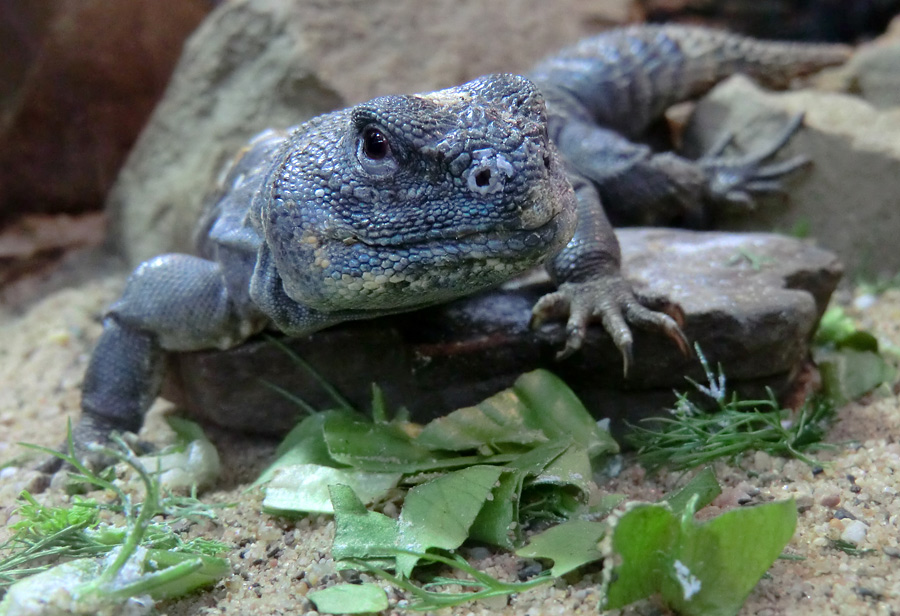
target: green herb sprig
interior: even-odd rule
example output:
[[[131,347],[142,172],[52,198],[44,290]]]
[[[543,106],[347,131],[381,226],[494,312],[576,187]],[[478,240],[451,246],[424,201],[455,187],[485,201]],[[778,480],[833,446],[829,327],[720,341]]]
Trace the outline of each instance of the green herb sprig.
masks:
[[[782,409],[770,389],[765,400],[740,400],[735,393],[728,394],[726,378],[720,365],[715,373],[698,346],[696,351],[704,370],[707,386],[688,379],[698,394],[712,402],[713,410],[708,410],[691,400],[686,392],[679,395],[670,417],[653,418],[646,421],[654,427],[634,426],[628,440],[638,449],[638,457],[647,469],[653,471],[665,466],[677,470],[689,469],[704,465],[720,458],[735,459],[750,451],[763,451],[772,455],[798,458],[811,466],[818,463],[804,453],[814,447],[825,447],[820,443],[835,417],[835,406],[829,399],[821,396],[812,397],[797,411]]]

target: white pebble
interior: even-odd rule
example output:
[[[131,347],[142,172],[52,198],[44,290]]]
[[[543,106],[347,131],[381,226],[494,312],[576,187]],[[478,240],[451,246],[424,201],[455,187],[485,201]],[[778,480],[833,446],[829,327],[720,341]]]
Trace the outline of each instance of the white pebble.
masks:
[[[865,294],[859,296],[854,299],[853,303],[854,307],[858,310],[865,310],[871,307],[875,303],[877,299],[875,295],[871,294]]]
[[[868,526],[864,523],[858,520],[853,520],[845,527],[841,535],[841,539],[850,543],[857,545],[864,541],[867,533]]]

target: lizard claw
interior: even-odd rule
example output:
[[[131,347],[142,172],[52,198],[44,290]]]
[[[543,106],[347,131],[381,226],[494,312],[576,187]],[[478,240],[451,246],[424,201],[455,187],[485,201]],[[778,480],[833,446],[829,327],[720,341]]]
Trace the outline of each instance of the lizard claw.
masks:
[[[682,353],[689,354],[690,346],[677,321],[671,315],[647,307],[640,302],[626,281],[616,274],[579,282],[563,282],[557,291],[543,296],[533,308],[530,326],[535,328],[548,319],[567,318],[565,347],[556,355],[557,361],[568,357],[582,347],[589,322],[599,319],[622,355],[624,373],[626,377],[633,360],[633,338],[629,323],[642,328],[660,330],[676,343]]]

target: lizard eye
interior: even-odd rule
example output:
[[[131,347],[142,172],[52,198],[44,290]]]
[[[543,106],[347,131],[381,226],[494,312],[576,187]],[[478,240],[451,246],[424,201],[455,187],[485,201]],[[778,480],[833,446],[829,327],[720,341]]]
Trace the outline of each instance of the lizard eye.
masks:
[[[365,127],[358,138],[356,156],[364,172],[373,177],[385,177],[397,171],[399,163],[392,148],[387,133],[372,125]]]
[[[391,150],[389,142],[386,136],[379,129],[372,127],[367,127],[363,133],[362,138],[362,152],[368,158],[375,161],[382,160],[390,154]]]

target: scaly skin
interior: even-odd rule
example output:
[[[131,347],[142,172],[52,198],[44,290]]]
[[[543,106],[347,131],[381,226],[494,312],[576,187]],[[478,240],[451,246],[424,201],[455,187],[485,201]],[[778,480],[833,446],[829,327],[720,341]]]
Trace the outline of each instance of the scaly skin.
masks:
[[[103,441],[111,430],[137,430],[158,391],[164,352],[231,347],[269,326],[291,335],[303,335],[336,323],[420,308],[486,289],[546,261],[560,288],[536,304],[533,319],[568,318],[568,340],[562,356],[579,348],[589,321],[600,319],[622,352],[626,367],[631,360],[631,325],[660,330],[686,349],[683,333],[672,317],[644,306],[621,276],[619,248],[603,207],[658,218],[673,212],[680,216],[724,201],[747,201],[755,191],[777,189],[777,180],[797,163],[763,164],[790,134],[763,154],[728,160],[715,153],[695,162],[630,143],[672,103],[698,95],[735,69],[782,79],[845,59],[844,48],[760,43],[709,30],[679,27],[637,27],[608,33],[585,41],[538,66],[530,78],[498,74],[430,94],[385,97],[313,119],[288,133],[268,131],[254,139],[237,158],[199,228],[199,256],[164,254],[137,267],[122,296],[110,309],[84,381],[81,418],[73,436],[82,454],[90,442]]]

